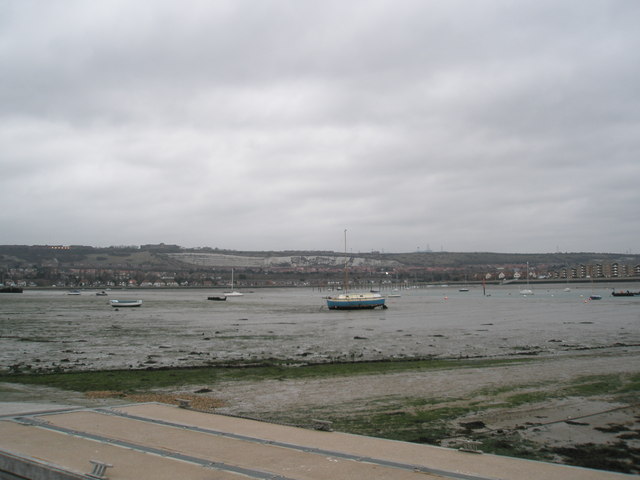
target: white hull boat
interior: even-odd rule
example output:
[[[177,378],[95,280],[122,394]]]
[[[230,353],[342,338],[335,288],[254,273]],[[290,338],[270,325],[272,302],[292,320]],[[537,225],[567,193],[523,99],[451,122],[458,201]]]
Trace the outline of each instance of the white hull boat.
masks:
[[[112,307],[140,307],[142,304],[142,300],[121,300],[113,299],[115,300],[110,300],[110,303]]]

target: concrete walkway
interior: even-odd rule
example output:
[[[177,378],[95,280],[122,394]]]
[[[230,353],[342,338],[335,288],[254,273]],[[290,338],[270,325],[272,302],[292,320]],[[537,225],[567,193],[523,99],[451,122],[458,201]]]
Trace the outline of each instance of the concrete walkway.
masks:
[[[148,403],[105,408],[79,409],[5,416],[0,421],[0,479],[4,470],[20,476],[19,471],[31,471],[29,478],[45,478],[40,472],[47,471],[48,478],[169,479],[238,479],[242,478],[319,480],[347,478],[355,480],[448,478],[466,480],[538,480],[609,480],[640,477],[491,455],[462,452],[450,449],[333,432],[311,430],[195,411],[162,404]]]

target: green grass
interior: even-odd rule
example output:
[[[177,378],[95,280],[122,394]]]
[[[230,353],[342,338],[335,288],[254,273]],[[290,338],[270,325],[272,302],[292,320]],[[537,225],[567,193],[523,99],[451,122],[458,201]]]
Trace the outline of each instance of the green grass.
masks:
[[[521,384],[500,386],[498,387],[484,387],[476,391],[476,396],[481,397],[494,397],[508,392],[512,392],[516,390],[520,390],[526,388],[535,389],[544,384],[539,382],[537,383]]]
[[[588,468],[601,469],[626,473],[637,474],[640,470],[640,449],[631,447],[624,442],[619,441],[613,444],[603,445],[596,445],[592,443],[580,444],[573,447],[558,447],[552,448],[553,452],[564,457],[564,461],[569,464]]]
[[[555,398],[561,396],[558,392],[550,391],[530,391],[528,392],[524,392],[511,395],[506,398],[505,402],[502,406],[515,407],[531,403],[537,403],[542,402],[551,398]]]
[[[607,375],[584,376],[574,380],[571,385],[563,389],[562,392],[565,396],[581,396],[586,397],[600,395],[612,395],[621,397],[640,392],[640,374],[611,374]]]
[[[130,392],[165,387],[204,384],[210,385],[223,380],[280,380],[392,373],[406,371],[421,371],[466,368],[476,368],[496,366],[530,360],[528,359],[496,359],[468,360],[428,360],[336,363],[293,366],[274,361],[258,366],[224,366],[216,365],[208,367],[142,370],[122,370],[79,372],[69,372],[38,374],[0,374],[0,382],[7,382],[49,386],[72,391],[115,390]]]
[[[476,397],[491,397],[495,398],[502,397],[504,401],[493,405],[497,407],[515,407],[531,403],[538,403],[555,398],[572,397],[586,397],[602,395],[613,395],[621,398],[626,395],[632,395],[640,392],[640,374],[631,375],[623,374],[610,374],[606,375],[592,375],[579,377],[564,386],[553,382],[513,385],[487,389],[481,389],[476,392]],[[481,407],[485,401],[481,399],[472,404]]]
[[[321,418],[332,421],[335,430],[365,435],[419,443],[439,444],[442,439],[455,437],[461,434],[465,437],[480,441],[482,451],[498,454],[531,459],[551,459],[552,453],[543,451],[530,441],[523,440],[517,432],[496,434],[484,431],[462,431],[459,421],[466,415],[497,409],[508,409],[528,404],[538,404],[548,400],[570,396],[580,396],[613,395],[619,402],[624,394],[631,398],[637,398],[640,385],[640,375],[616,374],[580,377],[563,386],[554,382],[508,386],[496,388],[496,395],[490,395],[493,390],[482,389],[462,398],[411,397],[389,396],[367,399],[366,403],[354,402],[350,404],[330,405],[297,411],[275,412],[274,420],[305,425],[313,418]]]
[[[469,412],[469,408],[463,407],[443,406],[424,410],[403,410],[389,409],[370,412],[362,412],[346,416],[326,417],[333,422],[334,429],[362,435],[373,436],[409,442],[437,444],[439,440],[450,433],[448,422]]]
[[[507,456],[530,459],[531,460],[550,460],[550,455],[546,452],[542,451],[533,442],[524,440],[517,434],[508,434],[497,436],[479,435],[474,438],[480,442],[479,449],[485,452],[489,452],[493,454]]]

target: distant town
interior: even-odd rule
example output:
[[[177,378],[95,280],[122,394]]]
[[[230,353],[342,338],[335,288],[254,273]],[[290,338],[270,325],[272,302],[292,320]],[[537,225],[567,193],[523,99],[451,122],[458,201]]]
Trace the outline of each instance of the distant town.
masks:
[[[156,288],[179,287],[224,288],[231,284],[232,271],[238,288],[285,287],[304,287],[333,288],[342,284],[345,265],[349,272],[350,284],[381,289],[424,284],[453,283],[571,282],[610,281],[640,281],[640,255],[607,253],[571,253],[519,254],[480,252],[420,252],[400,253],[309,251],[253,252],[227,250],[206,247],[188,248],[160,243],[137,246],[96,247],[77,245],[0,245],[0,285],[39,288]]]

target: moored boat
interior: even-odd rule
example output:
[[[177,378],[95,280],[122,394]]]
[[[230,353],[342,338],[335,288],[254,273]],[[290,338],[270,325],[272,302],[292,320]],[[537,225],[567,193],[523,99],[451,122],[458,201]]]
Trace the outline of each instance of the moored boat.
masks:
[[[208,300],[217,301],[226,301],[226,295],[213,295],[215,296],[210,296],[207,298]]]
[[[122,300],[114,299],[109,301],[112,307],[140,307],[142,304],[142,300]]]
[[[632,292],[628,290],[624,291],[620,291],[616,292],[617,291],[612,291],[612,296],[619,297],[630,297],[638,295],[640,295],[640,292]]]
[[[225,299],[226,301],[226,297],[230,297],[243,296],[244,294],[240,292],[234,290],[234,269],[232,269],[231,272],[231,291],[227,292],[224,292]]]
[[[13,285],[7,285],[9,286],[4,286],[0,287],[0,293],[23,293],[23,288]]]
[[[526,277],[527,285],[525,289],[520,290],[520,294],[524,296],[528,296],[534,294],[533,290],[529,287],[529,262],[527,262],[526,267],[526,273],[527,279]]]
[[[336,297],[331,297],[327,298],[327,305],[329,309],[341,309],[345,310],[350,309],[372,309],[378,307],[386,308],[385,302],[385,298],[381,295],[377,293],[372,293],[349,293],[341,294]]]
[[[343,292],[337,296],[333,297],[327,297],[327,305],[329,309],[343,310],[372,309],[378,307],[386,309],[385,298],[380,294],[376,292],[358,293],[349,293],[347,245],[346,236],[347,230],[344,231],[345,239],[345,262],[344,269]]]

